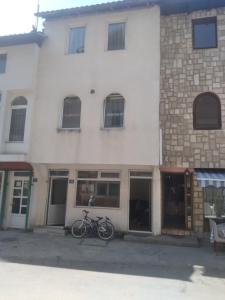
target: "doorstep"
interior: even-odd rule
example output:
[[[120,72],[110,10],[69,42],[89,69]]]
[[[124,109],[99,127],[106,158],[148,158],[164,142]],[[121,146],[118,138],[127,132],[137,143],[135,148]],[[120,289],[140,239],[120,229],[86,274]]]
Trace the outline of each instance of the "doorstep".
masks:
[[[165,235],[180,236],[189,236],[191,235],[191,231],[186,230],[182,229],[164,228],[162,230],[162,234]]]
[[[65,231],[64,226],[38,226],[40,227],[35,227],[33,230],[34,233],[43,234],[53,234],[63,236],[65,235]]]
[[[142,243],[156,244],[165,245],[177,246],[184,247],[192,247],[196,248],[200,247],[200,239],[194,236],[171,236],[165,235],[155,236],[147,234],[146,235],[142,234],[134,233],[129,233],[124,235],[124,240],[127,241]]]

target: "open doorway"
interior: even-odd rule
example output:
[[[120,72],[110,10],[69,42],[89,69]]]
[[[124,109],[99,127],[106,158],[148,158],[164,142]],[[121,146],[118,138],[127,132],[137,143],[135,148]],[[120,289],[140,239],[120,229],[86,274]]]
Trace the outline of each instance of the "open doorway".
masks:
[[[184,174],[176,174],[170,173],[162,175],[163,195],[163,212],[164,210],[163,219],[163,227],[169,229],[185,229],[185,183]]]
[[[151,179],[147,178],[132,178],[131,176],[130,181],[130,203],[129,224],[129,228],[130,230],[141,231],[151,231]]]
[[[58,225],[60,226],[65,224],[66,203],[67,197],[68,178],[60,178],[52,177],[50,180],[50,188],[49,197],[48,208],[47,221],[47,225]]]

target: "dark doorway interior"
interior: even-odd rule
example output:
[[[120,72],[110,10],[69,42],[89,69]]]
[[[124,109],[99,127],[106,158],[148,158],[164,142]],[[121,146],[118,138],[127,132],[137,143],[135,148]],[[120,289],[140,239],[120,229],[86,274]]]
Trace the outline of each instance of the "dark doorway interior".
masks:
[[[67,193],[68,179],[66,178],[51,178],[50,196],[48,208],[48,214],[47,225],[64,225],[65,223],[65,217],[66,205]]]
[[[164,209],[164,228],[185,229],[185,194],[184,179],[184,175],[182,174],[164,174],[162,178],[163,182],[164,201],[163,205]]]
[[[151,231],[151,180],[147,179],[130,179],[130,218],[129,222],[130,230],[141,231]]]

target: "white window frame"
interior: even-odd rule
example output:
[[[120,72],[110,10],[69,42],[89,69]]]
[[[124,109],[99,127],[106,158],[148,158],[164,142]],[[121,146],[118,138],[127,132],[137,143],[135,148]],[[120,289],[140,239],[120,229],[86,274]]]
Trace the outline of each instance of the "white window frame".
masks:
[[[82,114],[82,102],[80,97],[78,96],[72,95],[68,95],[70,96],[66,96],[63,100],[61,104],[61,108],[59,121],[59,125],[57,129],[59,131],[75,131],[80,132],[81,130]],[[64,100],[67,98],[79,98],[80,102],[81,102],[80,117],[80,125],[79,127],[71,128],[64,128],[63,125],[63,120],[64,104]]]
[[[70,55],[74,56],[72,55],[81,55],[86,53],[86,49],[87,33],[87,25],[85,24],[70,24],[67,29],[67,35],[66,46],[65,53],[70,56]],[[72,29],[76,29],[74,28],[83,28],[85,29],[84,40],[84,50],[83,52],[79,52],[71,53],[69,52],[70,40],[70,33]]]
[[[102,123],[103,121],[102,129],[105,130],[120,130],[125,128],[125,119],[126,113],[125,115],[126,105],[126,100],[124,96],[120,93],[116,92],[112,92],[106,96],[103,102],[103,119]],[[117,94],[121,96],[123,98],[124,102],[123,120],[123,125],[120,127],[105,127],[106,108],[106,101],[109,96],[113,94]],[[118,113],[118,115],[122,115],[122,113]],[[110,114],[113,115],[115,114]]]
[[[76,173],[76,186],[75,203],[75,207],[84,208],[90,208],[87,206],[77,205],[77,197],[78,181],[84,181],[103,182],[116,182],[120,184],[119,199],[119,206],[117,207],[96,206],[92,206],[91,209],[104,209],[117,210],[121,209],[121,171],[111,170],[94,170],[88,169],[90,170],[79,169]],[[88,172],[97,172],[97,177],[95,178],[82,178],[78,177],[78,172],[81,172],[79,171]],[[111,178],[101,177],[101,173],[113,173],[118,174],[118,178]]]
[[[6,74],[7,70],[8,54],[7,52],[0,52],[0,55],[6,55],[6,59],[5,68],[5,72],[3,72],[1,73],[0,71],[0,75],[2,75]]]
[[[8,138],[8,142],[11,143],[24,143],[25,139],[26,127],[27,120],[28,108],[28,101],[26,97],[25,96],[21,96],[22,97],[26,99],[27,103],[26,105],[13,105],[13,103],[15,99],[21,97],[19,96],[16,96],[11,102],[10,108],[11,110],[9,123]],[[11,125],[13,110],[18,110],[20,109],[26,109],[25,120],[23,136],[23,140],[19,141],[14,141],[10,139],[10,135]]]

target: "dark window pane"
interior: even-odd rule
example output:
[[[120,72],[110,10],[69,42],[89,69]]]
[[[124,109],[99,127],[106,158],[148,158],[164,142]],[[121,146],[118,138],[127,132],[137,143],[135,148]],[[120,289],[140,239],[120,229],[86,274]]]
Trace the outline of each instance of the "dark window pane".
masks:
[[[145,172],[131,171],[130,174],[131,177],[147,177],[152,178],[152,173],[150,172]]]
[[[18,187],[16,188],[21,187],[22,187],[22,181],[20,180],[16,180],[14,183],[14,187]]]
[[[112,172],[101,172],[101,177],[104,178],[119,178],[120,176],[120,174],[115,172],[116,173]]]
[[[14,177],[26,177],[30,176],[31,172],[27,171],[17,171],[19,172],[14,172]]]
[[[29,188],[29,182],[28,181],[24,181],[23,190],[23,196],[28,196]]]
[[[62,179],[54,179],[52,180],[51,195],[51,204],[53,205],[64,204],[66,203],[67,193],[67,186],[68,180],[66,179],[60,178]]]
[[[13,196],[17,196],[17,197],[21,196],[21,189],[14,189],[13,194]]]
[[[196,99],[194,103],[194,129],[220,129],[221,127],[221,114],[220,101],[215,95],[208,93],[200,95],[196,98]]]
[[[85,34],[85,27],[80,27],[76,28],[72,28],[70,31],[69,42],[69,48],[68,52],[71,54],[76,53],[82,53],[84,52]]]
[[[77,189],[76,204],[79,206],[88,206],[88,203],[91,195],[94,195],[95,199],[94,206],[101,207],[119,207],[120,197],[119,198],[120,190],[120,183],[110,182],[88,181],[79,180],[77,184]]]
[[[118,183],[109,183],[109,196],[115,197],[113,196],[117,197],[119,196],[120,186],[120,184]]]
[[[98,184],[97,182],[97,196],[107,196],[107,183],[103,183],[99,182]]]
[[[23,141],[24,139],[25,120],[26,118],[26,108],[23,108],[19,109],[12,109],[11,121],[10,130],[9,141]]]
[[[78,178],[97,178],[98,174],[98,172],[96,171],[79,171],[78,174]]]
[[[23,198],[22,201],[22,205],[25,206],[27,205],[28,199],[29,198]]]
[[[117,23],[113,24],[110,24],[108,28],[108,50],[117,50],[124,49],[125,47],[125,23]]]
[[[7,55],[8,54],[0,54],[0,74],[5,73],[6,69]]]
[[[21,207],[21,214],[26,214],[27,210],[27,207]]]
[[[216,18],[204,18],[206,19],[201,19],[193,20],[193,42],[194,48],[213,48],[217,47],[217,25]]]
[[[63,116],[63,120],[62,127],[65,128],[80,128],[80,120],[81,106],[81,102],[79,98],[77,97],[72,97],[70,98],[66,98],[64,101]]]
[[[67,177],[69,173],[68,171],[64,170],[51,170],[50,172],[49,170],[49,175],[52,176],[62,176]]]
[[[20,210],[20,198],[13,198],[12,211],[12,213],[19,214]]]
[[[112,94],[108,96],[105,101],[105,122],[104,126],[105,128],[116,127],[123,127],[124,113],[124,98],[119,94]]]
[[[25,97],[21,96],[17,97],[13,100],[12,105],[13,106],[18,106],[22,105],[23,106],[27,105],[27,101]]]

